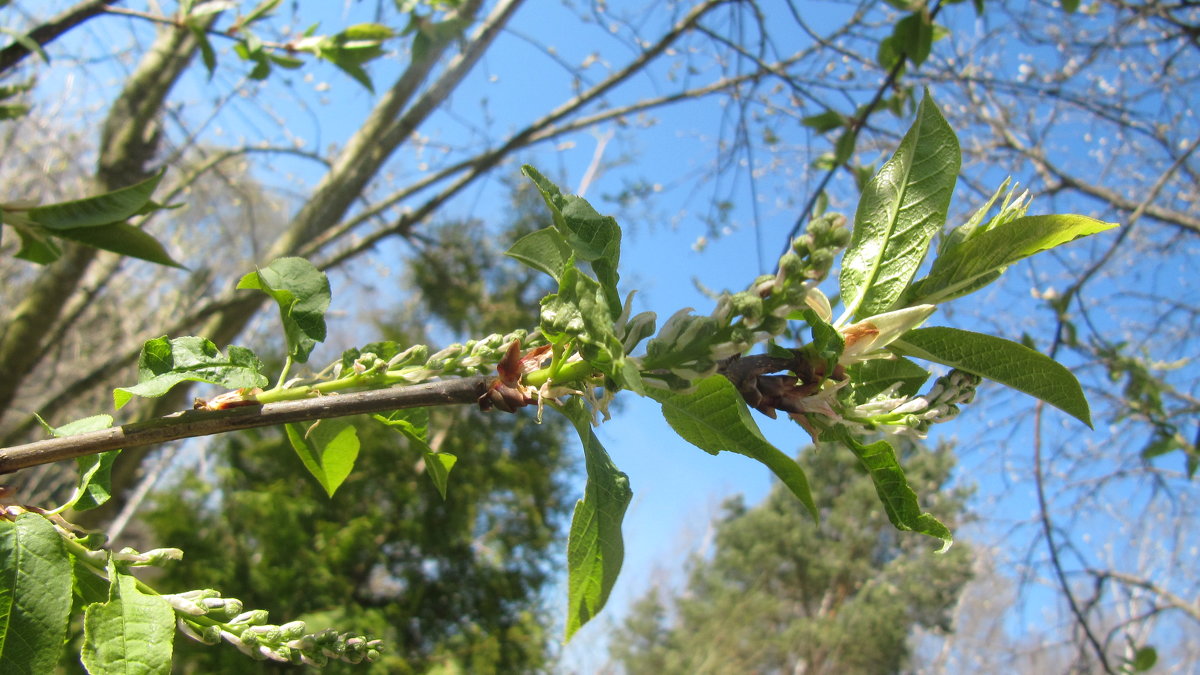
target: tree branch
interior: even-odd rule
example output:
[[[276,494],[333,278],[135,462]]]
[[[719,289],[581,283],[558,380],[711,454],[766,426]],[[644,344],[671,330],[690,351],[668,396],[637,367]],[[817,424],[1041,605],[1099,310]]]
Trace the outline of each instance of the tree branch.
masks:
[[[107,6],[115,4],[120,0],[88,0],[68,9],[46,22],[38,26],[26,35],[26,41],[15,41],[0,51],[0,74],[14,67],[32,53],[26,45],[27,41],[32,41],[42,48],[64,34],[88,20],[104,12]]]
[[[11,473],[20,469],[112,450],[148,446],[186,438],[205,436],[258,427],[411,408],[474,403],[486,392],[494,376],[481,375],[409,386],[359,392],[214,411],[198,410],[183,411],[141,422],[131,423],[109,429],[0,449],[0,474]]]

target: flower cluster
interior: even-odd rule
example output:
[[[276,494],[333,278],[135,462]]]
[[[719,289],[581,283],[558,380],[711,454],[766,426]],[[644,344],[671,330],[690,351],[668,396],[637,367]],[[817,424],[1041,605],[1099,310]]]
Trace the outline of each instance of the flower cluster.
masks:
[[[364,379],[375,377],[415,384],[440,376],[467,376],[487,373],[503,358],[509,345],[516,341],[523,344],[530,342],[528,331],[520,329],[506,334],[492,334],[481,339],[452,344],[432,354],[426,345],[414,345],[387,358],[387,348],[393,346],[389,343],[373,344],[363,347],[362,351],[354,350],[344,355],[342,360],[331,367],[334,377],[342,377],[353,373]]]
[[[695,382],[716,372],[723,362],[783,334],[787,329],[789,319],[806,310],[813,310],[826,322],[830,314],[829,301],[814,285],[826,276],[837,255],[850,241],[850,231],[845,226],[845,217],[839,214],[827,214],[810,221],[805,234],[795,239],[791,250],[781,257],[776,273],[760,276],[744,291],[737,293],[721,293],[715,308],[709,316],[692,315],[691,309],[681,310],[669,318],[659,333],[647,343],[645,356],[638,358],[647,385],[687,391]]]
[[[858,406],[847,412],[846,416],[867,430],[880,426],[895,433],[907,433],[920,437],[926,434],[931,425],[952,420],[959,414],[961,405],[969,404],[974,398],[976,389],[983,379],[979,376],[953,368],[947,375],[938,378],[927,393],[913,397],[894,397],[894,391],[886,392],[874,401]]]
[[[294,621],[280,625],[269,624],[266,610],[243,611],[243,603],[235,598],[222,598],[217,591],[209,589],[163,596],[176,612],[178,629],[184,634],[207,645],[215,645],[225,640],[251,658],[298,665],[325,666],[331,659],[355,664],[376,661],[382,649],[381,641],[350,633],[340,633],[331,629],[308,633],[304,621]]]

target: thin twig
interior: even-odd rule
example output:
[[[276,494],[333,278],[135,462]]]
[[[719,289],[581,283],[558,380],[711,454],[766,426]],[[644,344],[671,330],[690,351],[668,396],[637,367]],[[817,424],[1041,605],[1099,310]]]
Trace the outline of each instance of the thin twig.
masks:
[[[409,386],[327,396],[255,406],[245,406],[219,411],[192,410],[85,434],[45,440],[0,450],[0,474],[9,473],[20,469],[112,450],[146,446],[192,437],[212,435],[250,428],[411,408],[475,403],[486,391],[494,376],[474,376]]]
[[[0,51],[0,73],[4,73],[18,64],[32,52],[26,45],[29,40],[43,48],[56,39],[79,25],[105,11],[106,7],[120,0],[90,0],[70,8],[35,28],[26,35],[27,41],[16,40]]]

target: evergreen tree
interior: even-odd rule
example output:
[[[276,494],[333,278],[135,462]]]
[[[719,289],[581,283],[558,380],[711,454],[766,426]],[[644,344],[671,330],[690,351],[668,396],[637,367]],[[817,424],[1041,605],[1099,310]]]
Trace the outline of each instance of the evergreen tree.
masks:
[[[949,612],[971,572],[970,551],[960,542],[944,555],[934,553],[926,539],[899,534],[887,523],[871,481],[851,454],[819,446],[803,451],[800,462],[813,480],[814,495],[822,515],[817,526],[785,487],[777,485],[762,504],[748,509],[739,498],[729,501],[718,524],[712,557],[696,560],[683,594],[665,601],[655,588],[637,603],[610,643],[610,658],[629,674],[714,673],[881,674],[901,671],[910,658],[909,633],[916,626],[949,630]],[[949,524],[962,519],[966,491],[945,489],[955,459],[947,445],[931,450],[914,443],[903,444],[902,461],[917,494],[936,496],[926,507]]]

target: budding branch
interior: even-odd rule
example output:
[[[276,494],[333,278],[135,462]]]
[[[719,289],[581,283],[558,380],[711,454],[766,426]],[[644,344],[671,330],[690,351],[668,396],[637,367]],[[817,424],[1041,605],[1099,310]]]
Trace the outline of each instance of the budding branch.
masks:
[[[35,442],[0,450],[0,475],[26,468],[112,450],[150,445],[188,438],[259,427],[413,408],[457,404],[474,404],[486,392],[495,377],[482,375],[408,386],[323,396],[261,405],[236,407],[226,410],[191,410],[93,432]]]

